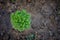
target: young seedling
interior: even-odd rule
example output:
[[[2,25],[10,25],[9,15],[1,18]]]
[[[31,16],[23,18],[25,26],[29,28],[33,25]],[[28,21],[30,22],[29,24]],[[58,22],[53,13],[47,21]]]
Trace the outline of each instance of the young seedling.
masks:
[[[31,15],[29,13],[28,14],[26,10],[17,11],[19,10],[15,11],[17,12],[11,13],[10,17],[12,26],[12,27],[17,30],[21,32],[22,31],[29,29],[31,25]]]

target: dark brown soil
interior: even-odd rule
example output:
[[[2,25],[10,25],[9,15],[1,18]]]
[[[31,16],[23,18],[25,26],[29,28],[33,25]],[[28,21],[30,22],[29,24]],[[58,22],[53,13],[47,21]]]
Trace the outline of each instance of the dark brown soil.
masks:
[[[56,10],[60,9],[56,6],[60,6],[58,5],[60,1],[58,0],[17,0],[13,2],[12,2],[9,0],[3,1],[5,0],[0,0],[0,40],[60,40],[60,36],[58,36],[60,33],[59,29],[60,30],[59,28],[58,30],[58,26],[60,29],[60,26],[56,25],[60,22],[59,21],[60,16],[57,15],[57,12],[60,12]],[[28,12],[29,13],[31,14],[31,20],[32,20],[31,24],[31,28],[28,30],[24,30],[26,31],[20,32],[18,31],[13,29],[10,21],[10,15],[11,13],[16,11],[17,10],[21,10],[22,9],[26,9]],[[34,34],[35,35],[33,39],[27,39],[28,36],[32,34]]]

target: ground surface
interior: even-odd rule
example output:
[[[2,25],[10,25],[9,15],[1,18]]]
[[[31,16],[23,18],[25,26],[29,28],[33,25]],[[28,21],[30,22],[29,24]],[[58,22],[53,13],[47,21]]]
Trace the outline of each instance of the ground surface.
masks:
[[[58,7],[57,2],[59,0],[55,1],[57,0],[18,0],[14,2],[12,2],[8,0],[5,1],[1,0],[0,3],[0,40],[28,40],[27,37],[32,34],[33,34],[36,36],[32,39],[30,40],[60,40],[59,37],[60,39],[60,35],[57,39],[57,36],[60,34],[58,34],[60,31],[58,31],[57,26],[58,28],[57,22],[58,24],[57,19],[59,18],[57,14],[56,16],[57,12],[57,5]],[[22,9],[26,9],[31,15],[31,20],[32,20],[31,24],[31,28],[28,30],[24,30],[26,31],[20,32],[18,31],[13,29],[10,21],[10,14],[15,11],[17,10],[21,10]],[[59,3],[58,2],[58,4],[59,4]],[[60,29],[59,28],[59,30],[60,30]]]

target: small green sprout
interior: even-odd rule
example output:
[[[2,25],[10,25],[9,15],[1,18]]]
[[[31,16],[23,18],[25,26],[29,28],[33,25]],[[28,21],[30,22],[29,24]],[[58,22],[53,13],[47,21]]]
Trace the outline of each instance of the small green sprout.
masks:
[[[10,0],[11,4],[12,3],[16,2],[16,0]]]
[[[31,15],[29,13],[28,14],[26,10],[17,11],[19,10],[15,11],[17,12],[11,13],[10,17],[11,19],[11,23],[13,28],[19,31],[23,31],[30,28],[31,24]]]
[[[27,36],[26,39],[27,40],[34,40],[35,38],[35,34],[31,34]]]

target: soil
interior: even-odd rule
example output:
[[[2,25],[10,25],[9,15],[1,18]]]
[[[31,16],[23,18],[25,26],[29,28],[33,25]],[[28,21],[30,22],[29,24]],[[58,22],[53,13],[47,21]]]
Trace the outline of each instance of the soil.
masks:
[[[60,25],[60,19],[58,18],[60,18],[59,14],[56,13],[59,13],[60,8],[59,10],[60,5],[59,7],[60,2],[59,4],[60,1],[58,0],[16,0],[12,2],[9,0],[7,0],[3,1],[5,0],[0,0],[0,40],[60,40],[60,28],[59,23]],[[26,30],[22,32],[16,31],[18,30],[13,29],[10,21],[10,15],[11,13],[16,11],[17,10],[23,10],[21,9],[26,9],[29,14],[30,12],[31,16],[31,21],[32,19],[31,24],[31,28],[28,30]],[[34,38],[32,39],[27,39],[28,36],[34,34]]]

